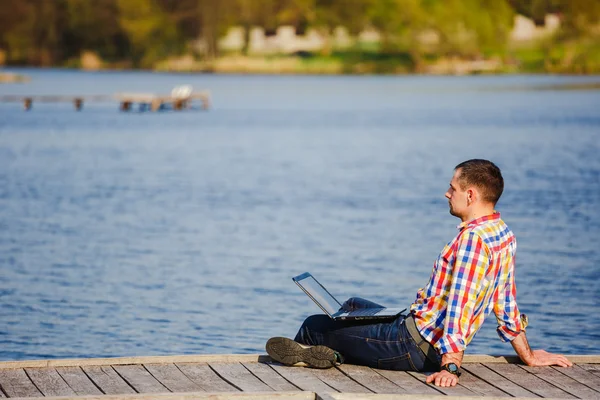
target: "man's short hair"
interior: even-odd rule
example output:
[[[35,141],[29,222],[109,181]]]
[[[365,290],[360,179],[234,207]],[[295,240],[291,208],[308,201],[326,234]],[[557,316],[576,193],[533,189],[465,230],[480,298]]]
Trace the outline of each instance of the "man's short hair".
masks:
[[[458,164],[454,170],[460,170],[460,174],[458,180],[462,190],[469,186],[475,186],[480,190],[483,200],[495,205],[503,193],[504,185],[504,181],[500,170],[495,164],[490,161],[481,159],[471,159]]]

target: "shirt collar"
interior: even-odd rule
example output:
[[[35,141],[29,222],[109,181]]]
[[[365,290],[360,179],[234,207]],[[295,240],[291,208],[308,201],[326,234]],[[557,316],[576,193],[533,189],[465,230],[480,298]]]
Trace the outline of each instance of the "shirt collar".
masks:
[[[461,231],[467,227],[472,227],[477,226],[490,221],[496,221],[500,220],[500,213],[494,210],[493,214],[488,215],[474,219],[469,221],[463,222],[457,226],[457,230]]]

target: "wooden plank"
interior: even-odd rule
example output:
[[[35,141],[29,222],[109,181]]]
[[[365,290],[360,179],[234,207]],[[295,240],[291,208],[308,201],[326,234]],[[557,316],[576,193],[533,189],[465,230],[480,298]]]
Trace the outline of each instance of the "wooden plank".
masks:
[[[449,396],[475,396],[476,394],[463,386],[459,383],[459,384],[453,387],[443,387],[435,386],[435,389],[440,392]],[[413,376],[418,379],[422,382],[426,384],[426,379],[429,374],[408,371],[407,373]]]
[[[82,368],[86,374],[100,389],[103,392],[110,395],[127,394],[137,393],[136,392],[111,366],[86,366]]]
[[[483,396],[490,397],[511,397],[510,395],[501,390],[485,381],[480,379],[472,374],[468,371],[463,368],[463,370],[459,380],[460,385],[465,387],[473,392]]]
[[[270,387],[275,391],[298,391],[299,389],[293,385],[280,375],[266,363],[242,363],[242,365],[258,378]]]
[[[570,368],[552,367],[559,372],[570,377],[575,380],[595,390],[596,391],[600,392],[600,377],[585,370],[578,365],[574,365],[574,366]]]
[[[277,364],[272,364],[271,367],[286,379],[296,386],[305,391],[326,393],[335,391],[336,390],[329,386],[312,374],[308,368],[300,367],[290,367]]]
[[[87,396],[83,397],[77,396],[71,396],[49,397],[48,400],[315,400],[315,394],[311,392],[305,392],[297,391],[295,392],[260,392],[246,393],[242,392],[230,393],[216,393],[198,392],[176,393],[158,393],[146,394],[142,393],[138,394],[104,395]],[[17,400],[27,400],[24,398],[14,399]]]
[[[68,396],[76,394],[54,368],[34,368],[24,370],[39,390],[46,396]]]
[[[353,380],[336,368],[330,368],[328,369],[310,369],[311,372],[319,379],[329,386],[340,392],[347,393],[372,393],[372,391]]]
[[[139,393],[155,393],[168,392],[168,389],[159,382],[141,365],[121,365],[113,367],[120,376]]]
[[[23,369],[7,369],[5,370],[0,370],[0,385],[9,397],[41,397],[43,395],[37,388],[27,375]]]
[[[172,392],[192,392],[203,391],[202,388],[191,380],[173,364],[144,364],[145,367],[155,379]]]
[[[329,393],[324,395],[319,394],[318,400],[467,400],[483,399],[492,400],[501,400],[505,398],[479,396],[475,397],[453,396],[447,396],[442,394],[434,395],[412,394],[367,394],[345,393]],[[525,400],[522,398],[511,398],[514,400]]]
[[[234,386],[244,392],[267,392],[272,390],[269,386],[262,382],[240,363],[210,363],[209,366],[222,378]]]
[[[56,370],[60,376],[64,379],[74,392],[78,395],[98,395],[103,393],[84,372],[80,367],[58,367]]]
[[[221,378],[205,363],[195,364],[197,363],[178,363],[176,365],[186,376],[203,389],[208,392],[238,392],[239,390]]]
[[[37,360],[15,361],[0,361],[0,369],[31,368],[69,366],[83,366],[122,365],[160,363],[198,363],[221,362],[267,362],[271,361],[270,357],[266,355],[252,354],[236,355],[238,354],[218,354],[216,355],[192,355],[158,356],[128,357],[102,358],[76,359],[55,359]]]
[[[515,397],[529,397],[534,398],[538,396],[513,382],[507,379],[503,376],[486,367],[485,365],[479,364],[462,364],[461,368],[466,371],[507,393]]]
[[[369,367],[346,364],[343,364],[338,367],[341,371],[352,379],[376,393],[386,393],[391,394],[408,393],[406,390],[395,384]],[[410,379],[415,380],[411,377]]]
[[[503,356],[479,354],[475,354],[471,355],[465,355],[461,364],[482,363],[486,364],[491,363],[500,363],[504,364],[508,363],[513,364],[521,364],[522,362],[517,355],[503,355]],[[578,364],[596,364],[600,369],[600,355],[567,355],[566,357],[572,362]]]
[[[579,363],[580,367],[587,371],[594,373],[600,373],[600,365],[598,364],[593,364],[583,363]]]
[[[573,396],[554,386],[544,381],[532,374],[524,370],[519,365],[503,364],[487,364],[486,366],[501,375],[528,390],[542,397],[557,398],[573,398]]]
[[[270,362],[272,361],[268,355],[256,354],[218,354],[216,355],[184,355],[162,356],[125,357],[105,358],[73,359],[56,359],[36,360],[14,361],[0,361],[0,369],[32,368],[43,367],[74,366],[128,365],[133,364],[166,363],[198,363],[221,362]],[[479,362],[490,363],[506,363],[510,361],[517,361],[515,357],[509,356],[465,355],[463,360],[463,364]],[[594,364],[600,364],[600,355],[569,355],[568,359],[573,362],[579,364],[587,364],[592,369]],[[600,368],[600,365],[595,366]]]
[[[400,387],[410,394],[415,394],[438,395],[442,393],[433,387],[422,380],[418,379],[404,371],[394,371],[377,369],[376,372]]]
[[[520,366],[525,370],[543,380],[551,384],[576,397],[583,399],[587,399],[600,398],[600,394],[596,391],[550,367],[536,367]]]

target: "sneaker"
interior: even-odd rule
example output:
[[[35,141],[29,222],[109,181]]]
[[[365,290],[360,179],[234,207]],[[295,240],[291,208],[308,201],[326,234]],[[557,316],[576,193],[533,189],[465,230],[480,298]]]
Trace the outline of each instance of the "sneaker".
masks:
[[[270,357],[274,360],[288,366],[291,366],[301,362],[313,368],[330,368],[343,361],[340,354],[327,347],[322,345],[312,346],[306,346],[287,338],[281,337],[273,337],[267,341],[266,350]]]

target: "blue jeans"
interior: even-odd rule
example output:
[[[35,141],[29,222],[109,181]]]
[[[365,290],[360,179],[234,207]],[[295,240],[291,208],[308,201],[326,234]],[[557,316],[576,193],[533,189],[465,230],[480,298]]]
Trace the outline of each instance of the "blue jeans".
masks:
[[[372,320],[346,321],[336,321],[323,314],[310,316],[306,319],[295,337],[295,341],[308,345],[324,345],[340,353],[347,363],[367,366],[381,369],[411,371],[439,371],[439,364],[435,364],[428,360],[409,333],[405,324],[405,316],[401,315],[394,319],[387,319],[377,323]],[[363,308],[383,307],[379,304],[360,298],[350,298],[343,304],[342,308],[347,311]]]

